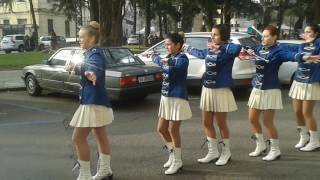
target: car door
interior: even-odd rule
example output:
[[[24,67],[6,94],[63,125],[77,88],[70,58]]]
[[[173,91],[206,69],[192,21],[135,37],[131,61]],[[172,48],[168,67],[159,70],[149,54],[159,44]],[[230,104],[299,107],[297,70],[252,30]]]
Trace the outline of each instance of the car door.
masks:
[[[188,79],[202,79],[203,74],[205,71],[205,61],[204,59],[200,59],[194,56],[187,53],[187,55],[189,59],[188,75]],[[186,37],[185,41],[186,43],[187,44],[197,49],[207,49],[207,45],[208,41],[212,38],[208,37]]]
[[[74,94],[78,94],[79,93],[80,85],[80,79],[79,75],[80,71],[80,66],[81,64],[84,60],[83,50],[79,49],[75,50],[72,57],[67,63],[72,67],[71,72],[68,72],[67,76],[64,81],[64,86],[65,90],[69,92]]]
[[[50,58],[47,65],[41,74],[42,78],[42,82],[41,86],[48,89],[59,91],[64,91],[64,84],[65,78],[66,80],[68,76],[68,72],[65,69],[66,62],[72,58],[73,52],[75,50],[69,49],[61,49]]]

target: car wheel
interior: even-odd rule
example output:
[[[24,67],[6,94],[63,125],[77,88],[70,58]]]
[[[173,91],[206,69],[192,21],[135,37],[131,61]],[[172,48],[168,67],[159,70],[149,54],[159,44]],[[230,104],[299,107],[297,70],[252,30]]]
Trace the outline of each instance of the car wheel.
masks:
[[[4,52],[7,54],[11,53],[11,51],[7,50]]]
[[[24,46],[22,45],[21,44],[18,48],[19,53],[20,52],[24,52]]]
[[[38,83],[38,82],[35,77],[34,75],[30,74],[25,78],[26,89],[28,94],[32,96],[37,96],[41,94],[41,88]]]

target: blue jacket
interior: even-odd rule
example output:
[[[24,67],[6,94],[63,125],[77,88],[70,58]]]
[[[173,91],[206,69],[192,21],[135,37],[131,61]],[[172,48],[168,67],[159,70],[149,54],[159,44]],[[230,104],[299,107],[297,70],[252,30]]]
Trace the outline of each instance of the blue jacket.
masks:
[[[107,92],[105,88],[105,74],[106,62],[105,57],[103,53],[103,50],[99,48],[93,48],[88,50],[87,50],[84,55],[85,55],[85,59],[81,66],[80,85],[81,83],[80,96],[80,104],[101,105],[108,107],[111,107],[111,104],[107,94]],[[94,87],[92,81],[89,81],[84,75],[86,71],[90,71],[95,73],[97,77],[96,83]]]
[[[241,50],[241,46],[236,44],[230,43],[227,44],[222,44],[219,49],[218,53],[214,54],[211,50],[208,49],[200,50],[190,47],[189,47],[187,51],[192,55],[199,58],[204,59],[205,59],[206,67],[206,72],[204,73],[202,85],[208,88],[219,88],[230,87],[233,85],[232,72],[232,68],[234,61],[234,60],[239,54]]]
[[[298,63],[298,68],[296,72],[295,73],[294,80],[303,83],[315,83],[320,82],[320,64],[304,63],[306,62],[301,61],[299,62]],[[312,43],[303,43],[297,50],[297,52],[307,55],[320,55],[320,38],[316,38]]]
[[[187,100],[188,99],[188,95],[186,86],[186,82],[188,69],[189,61],[187,57],[184,53],[180,52],[177,55],[173,56],[169,56],[168,65],[163,64],[161,61],[162,58],[158,55],[153,55],[151,60],[160,66],[161,66],[163,74],[163,79],[161,93],[164,96],[171,97],[175,97],[182,98]]]
[[[283,62],[292,61],[301,61],[302,55],[294,52],[288,51],[277,44],[274,45],[268,48],[262,46],[258,46],[254,48],[255,54],[262,58],[256,58],[255,62],[256,66],[256,72],[253,78],[252,82],[252,86],[257,89],[267,90],[268,89],[279,89],[280,87],[280,82],[278,77],[278,73],[280,66]]]

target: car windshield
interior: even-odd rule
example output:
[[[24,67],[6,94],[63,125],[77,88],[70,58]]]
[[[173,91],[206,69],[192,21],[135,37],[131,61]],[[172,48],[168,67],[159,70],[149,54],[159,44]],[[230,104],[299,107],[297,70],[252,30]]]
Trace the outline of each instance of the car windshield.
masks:
[[[50,41],[52,39],[49,37],[43,37],[42,36],[41,41]]]
[[[241,45],[243,46],[252,47],[260,45],[260,44],[254,37],[250,36],[251,37],[240,38],[238,39]]]
[[[2,40],[7,40],[7,41],[11,40],[12,37],[10,36],[4,36]]]
[[[108,66],[117,66],[134,65],[140,65],[144,64],[138,57],[133,55],[129,49],[121,48],[109,48],[104,50],[105,53],[107,58],[107,62]]]
[[[128,38],[135,38],[135,39],[139,37],[138,35],[132,35]]]

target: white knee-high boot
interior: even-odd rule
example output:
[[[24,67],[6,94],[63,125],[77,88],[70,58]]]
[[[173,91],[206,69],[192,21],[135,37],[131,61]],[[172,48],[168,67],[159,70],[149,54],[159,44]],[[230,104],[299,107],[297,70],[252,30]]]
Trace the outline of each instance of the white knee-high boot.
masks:
[[[77,180],[92,180],[92,178],[90,166],[90,161],[86,161],[78,160],[79,170],[79,174],[77,178]]]
[[[214,163],[218,166],[222,166],[227,164],[231,158],[230,144],[230,140],[228,139],[223,139],[222,144],[222,149],[220,157],[216,163]]]
[[[249,154],[250,157],[255,157],[260,155],[264,152],[266,151],[266,146],[263,136],[263,134],[256,133],[255,136],[256,147],[254,151],[250,153]]]
[[[304,147],[300,148],[301,152],[302,151],[308,152],[313,151],[319,148],[320,148],[319,135],[317,131],[311,131],[310,129],[309,133],[310,131],[310,140],[308,144]]]
[[[207,137],[208,151],[207,155],[203,158],[196,160],[200,163],[208,163],[219,158],[219,154],[218,147],[217,148],[218,143],[217,139],[211,138],[212,137]]]
[[[279,146],[279,140],[277,139],[271,139],[270,142],[271,140],[271,145],[269,153],[268,152],[267,156],[263,157],[262,160],[267,161],[272,161],[277,159],[280,158],[281,154],[281,152]]]
[[[99,159],[98,163],[97,172],[92,178],[94,180],[100,180],[112,178],[113,174],[110,165],[110,155],[105,154],[101,153],[99,153]]]
[[[172,142],[168,142],[167,144],[166,142],[166,147],[168,151],[169,155],[169,157],[167,161],[163,166],[164,168],[168,168],[170,167],[172,163],[174,158],[173,149],[173,144]]]
[[[295,146],[295,148],[299,149],[303,147],[308,143],[309,139],[308,131],[306,127],[304,126],[298,126],[297,129],[299,133],[300,137],[299,141]]]
[[[173,153],[174,155],[174,159],[170,167],[165,172],[166,175],[169,175],[177,173],[182,167],[183,165],[181,157],[181,148],[174,148]]]

